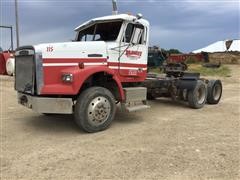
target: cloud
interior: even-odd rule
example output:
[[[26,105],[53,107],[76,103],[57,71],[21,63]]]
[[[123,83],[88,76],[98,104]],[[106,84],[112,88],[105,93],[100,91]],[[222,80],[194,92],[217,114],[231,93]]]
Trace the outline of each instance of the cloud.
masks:
[[[167,29],[163,27],[159,26],[152,26],[150,30],[150,45],[157,45],[161,47],[166,49],[175,48],[179,49],[183,51],[187,51],[187,49],[186,48],[188,43],[193,45],[194,44],[190,41],[195,37],[201,36],[199,35],[199,31],[192,31],[189,29]]]
[[[22,43],[20,44],[23,45],[33,45],[42,43],[57,42],[64,42],[72,40],[75,38],[75,33],[72,31],[67,31],[63,28],[59,29],[50,29],[43,31],[35,31],[25,34],[26,33],[22,33],[22,35],[20,39]]]
[[[224,39],[239,38],[240,33],[239,30],[239,1],[227,0],[181,0],[149,0],[145,1],[127,0],[117,0],[119,13],[131,12],[133,14],[142,13],[144,18],[148,19],[151,25],[150,30],[151,45],[159,44],[165,48],[178,48],[183,51],[189,51],[200,48],[212,42]],[[53,0],[49,1],[45,0],[19,0],[19,15],[20,39],[21,44],[37,44],[43,42],[48,42],[65,41],[74,38],[74,34],[73,29],[80,24],[92,18],[111,14],[112,10],[112,5],[110,0],[101,0],[97,1],[93,0]],[[0,24],[10,24],[15,25],[14,12],[14,0],[0,0]],[[1,39],[0,42],[5,46],[8,42]],[[0,39],[1,37],[1,29],[0,31]]]
[[[210,1],[212,0],[205,1],[207,0],[198,1],[194,1],[188,0],[186,2],[188,6],[185,6],[184,10],[194,11],[199,12],[207,12],[210,14],[214,14],[218,15],[219,14],[230,13],[234,11],[239,11],[240,2],[237,0],[217,0],[219,1],[214,0]]]

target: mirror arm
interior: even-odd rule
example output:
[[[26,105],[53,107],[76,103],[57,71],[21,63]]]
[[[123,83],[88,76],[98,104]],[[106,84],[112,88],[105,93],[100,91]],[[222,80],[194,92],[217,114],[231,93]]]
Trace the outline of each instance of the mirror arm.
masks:
[[[132,43],[129,43],[128,45],[120,55],[119,54],[118,61],[120,60],[120,59],[126,51],[131,45],[134,46],[136,46]]]
[[[125,44],[125,45],[115,47],[111,48],[109,49],[111,50],[113,50],[120,51],[115,49],[119,48],[118,49],[122,47],[129,46]]]

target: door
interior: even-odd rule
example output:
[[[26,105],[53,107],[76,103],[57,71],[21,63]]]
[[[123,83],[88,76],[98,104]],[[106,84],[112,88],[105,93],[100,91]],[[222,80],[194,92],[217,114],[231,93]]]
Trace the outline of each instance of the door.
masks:
[[[147,55],[146,34],[146,30],[143,25],[139,24],[128,23],[126,27],[125,32],[123,38],[121,42],[121,54],[119,60],[119,73],[121,76],[138,77],[142,76],[146,74],[147,66]]]

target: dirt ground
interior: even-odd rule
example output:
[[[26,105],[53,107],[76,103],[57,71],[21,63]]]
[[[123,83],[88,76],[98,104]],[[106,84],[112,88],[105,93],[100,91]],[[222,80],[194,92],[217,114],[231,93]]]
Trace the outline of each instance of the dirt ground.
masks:
[[[46,116],[35,113],[17,104],[16,99],[16,93],[13,88],[13,78],[0,76],[1,120],[1,179],[74,179],[195,179],[240,179],[239,145],[240,97],[240,65],[231,65],[232,77],[222,78],[224,90],[222,101],[217,105],[207,105],[202,109],[194,110],[181,103],[177,103],[164,99],[150,102],[151,109],[129,114],[118,112],[115,120],[109,129],[100,133],[88,134],[81,131],[74,122],[72,116]]]

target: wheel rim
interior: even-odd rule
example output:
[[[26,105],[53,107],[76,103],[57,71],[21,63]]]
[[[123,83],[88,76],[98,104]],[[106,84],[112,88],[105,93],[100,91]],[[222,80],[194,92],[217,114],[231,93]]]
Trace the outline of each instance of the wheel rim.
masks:
[[[218,84],[216,84],[213,89],[213,97],[215,101],[216,99],[216,101],[220,98],[221,94],[221,86]]]
[[[198,104],[203,104],[205,100],[206,94],[205,88],[204,87],[200,87],[197,92],[197,96]]]
[[[88,118],[89,122],[93,125],[100,125],[104,123],[108,118],[110,114],[111,110],[111,108],[110,103],[108,99],[102,96],[100,96],[95,98],[89,103],[88,112]]]

